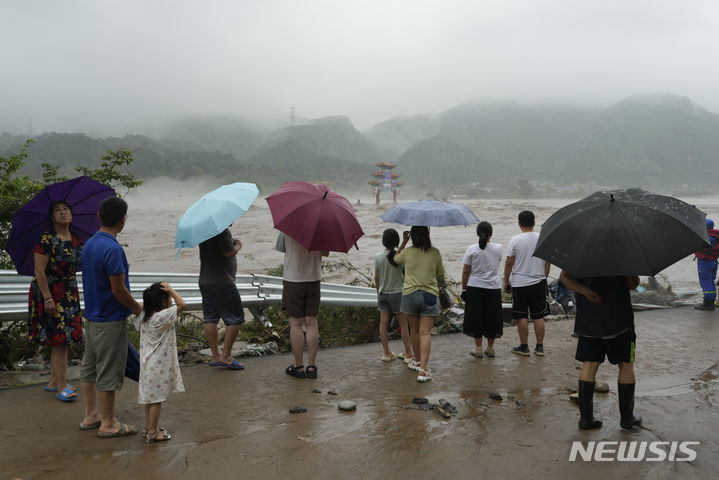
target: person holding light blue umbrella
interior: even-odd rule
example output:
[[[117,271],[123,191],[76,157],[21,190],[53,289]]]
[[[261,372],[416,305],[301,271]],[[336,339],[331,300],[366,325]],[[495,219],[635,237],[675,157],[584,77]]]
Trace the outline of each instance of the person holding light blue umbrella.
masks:
[[[179,249],[193,247],[217,235],[222,232],[249,209],[259,193],[257,186],[253,183],[238,182],[222,186],[205,195],[185,212],[177,223],[175,247]]]
[[[218,366],[232,370],[243,370],[244,366],[231,356],[232,346],[239,332],[240,325],[244,322],[244,313],[241,299],[235,280],[237,269],[236,255],[242,247],[241,241],[232,237],[228,227],[238,218],[247,211],[259,193],[255,184],[239,182],[223,186],[207,194],[189,208],[178,222],[176,237],[176,248],[180,248],[200,245],[200,273],[198,282],[202,298],[204,330],[212,353],[212,359],[208,364],[214,367]],[[226,326],[222,351],[219,347],[218,323],[221,317]]]

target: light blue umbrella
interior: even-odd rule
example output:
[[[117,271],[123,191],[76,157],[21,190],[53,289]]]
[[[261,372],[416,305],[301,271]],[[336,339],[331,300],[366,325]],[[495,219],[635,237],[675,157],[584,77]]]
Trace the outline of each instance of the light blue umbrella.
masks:
[[[461,225],[465,226],[479,222],[479,220],[473,212],[466,206],[449,202],[445,202],[430,200],[425,200],[398,204],[392,207],[381,215],[381,219],[386,222],[396,223],[409,226],[432,226],[436,227],[447,226],[456,226]]]
[[[253,183],[246,183],[239,182],[222,186],[205,195],[185,212],[177,223],[175,248],[185,248],[192,247],[222,232],[249,209],[259,192],[257,186]]]

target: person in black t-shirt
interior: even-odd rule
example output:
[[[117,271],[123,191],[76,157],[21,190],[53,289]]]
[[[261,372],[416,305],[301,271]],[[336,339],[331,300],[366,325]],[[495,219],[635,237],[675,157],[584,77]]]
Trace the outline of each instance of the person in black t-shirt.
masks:
[[[642,421],[641,417],[633,413],[634,405],[635,377],[633,368],[636,336],[634,330],[634,319],[629,291],[635,289],[639,283],[639,276],[600,277],[577,279],[562,270],[559,281],[576,293],[575,306],[576,314],[574,332],[578,339],[576,359],[583,362],[583,367],[579,377],[578,388],[580,414],[579,429],[601,428],[603,422],[593,417],[593,397],[595,385],[596,372],[606,356],[611,364],[619,365],[618,394],[621,419],[620,426],[625,429],[632,429],[641,425]]]
[[[232,356],[232,346],[239,332],[240,326],[244,321],[244,313],[241,298],[235,282],[237,267],[236,255],[242,247],[242,243],[233,237],[228,227],[223,232],[199,244],[200,258],[199,288],[202,296],[203,320],[205,332],[212,354],[212,359],[208,364],[234,370],[241,370],[246,367]],[[219,348],[218,323],[221,317],[226,327],[222,351]]]

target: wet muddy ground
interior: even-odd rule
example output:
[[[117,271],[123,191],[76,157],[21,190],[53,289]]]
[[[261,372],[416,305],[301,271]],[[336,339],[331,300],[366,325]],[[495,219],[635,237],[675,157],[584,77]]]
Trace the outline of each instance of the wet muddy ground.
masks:
[[[576,387],[579,363],[572,359],[576,342],[571,337],[572,321],[547,322],[546,357],[520,357],[509,353],[517,338],[515,328],[508,328],[496,344],[497,358],[476,359],[468,354],[473,341],[460,333],[433,337],[431,363],[435,379],[422,385],[400,360],[383,364],[379,343],[322,350],[318,356],[319,378],[299,380],[282,373],[291,360],[290,354],[244,359],[246,371],[233,371],[201,365],[182,368],[187,393],[173,395],[163,407],[161,422],[175,437],[169,442],[144,444],[139,436],[100,440],[94,431],[79,431],[82,403],[63,404],[42,390],[42,385],[0,390],[0,478],[61,479],[176,478],[180,479],[271,478],[354,478],[421,479],[510,478],[514,473],[539,478],[713,478],[719,463],[718,360],[719,312],[699,312],[687,307],[637,313],[637,412],[644,417],[644,427],[636,432],[620,431],[616,392],[616,367],[604,364],[597,379],[609,382],[609,394],[595,394],[595,413],[605,422],[601,430],[578,431],[578,409],[568,396],[568,387]],[[693,462],[568,462],[572,441],[700,441]],[[142,426],[142,411],[137,402],[137,384],[129,380],[116,400],[119,419]],[[415,397],[427,397],[432,403],[444,398],[457,407],[458,413],[447,420],[432,412],[404,408]],[[345,398],[358,403],[356,412],[340,412],[336,404]],[[287,410],[300,405],[309,411],[294,415]],[[489,399],[490,393],[499,393],[503,400]],[[391,345],[397,352],[401,343],[395,340]]]

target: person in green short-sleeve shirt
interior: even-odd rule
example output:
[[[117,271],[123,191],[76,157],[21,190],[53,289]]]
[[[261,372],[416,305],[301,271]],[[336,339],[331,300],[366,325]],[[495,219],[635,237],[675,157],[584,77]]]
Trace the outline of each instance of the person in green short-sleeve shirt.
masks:
[[[401,312],[407,315],[410,326],[412,345],[416,355],[418,351],[420,362],[410,362],[408,366],[419,373],[417,378],[418,382],[429,382],[432,378],[428,366],[429,357],[431,349],[431,331],[435,318],[440,312],[438,278],[443,277],[445,272],[439,250],[432,246],[429,234],[429,228],[425,226],[413,226],[409,232],[403,232],[403,241],[395,258],[396,263],[405,266],[405,275],[402,292]],[[411,237],[412,247],[405,248]],[[419,332],[418,338],[415,332]]]

